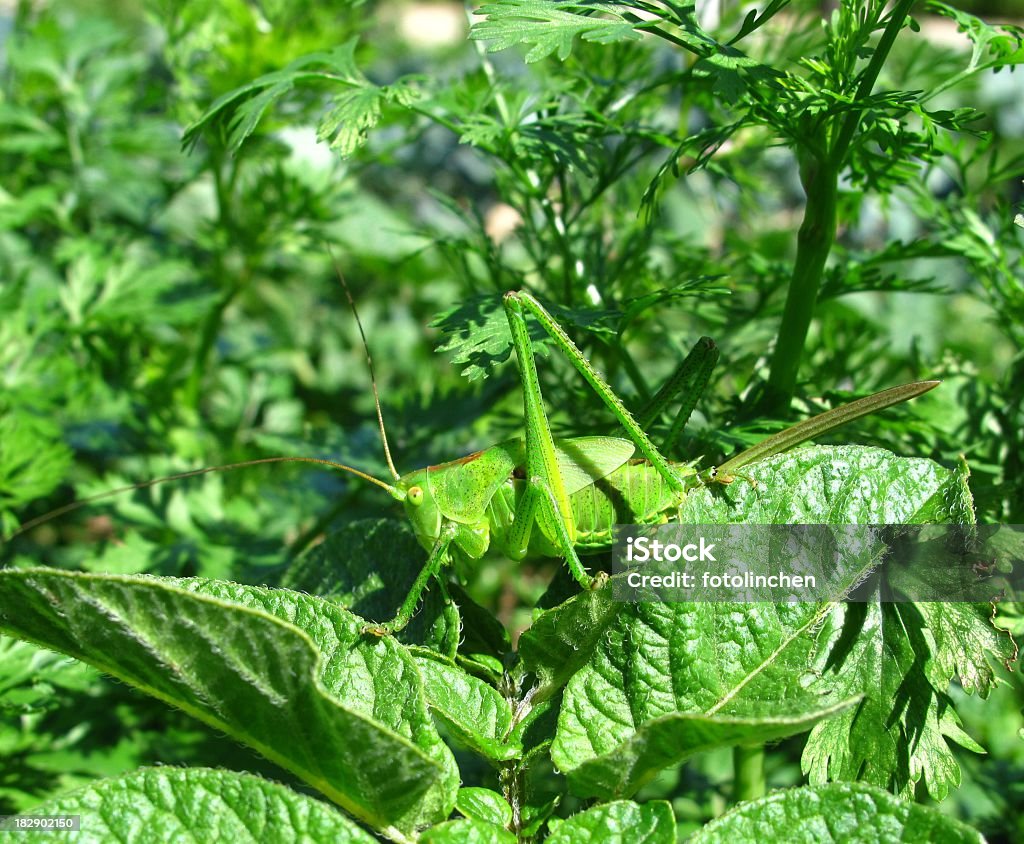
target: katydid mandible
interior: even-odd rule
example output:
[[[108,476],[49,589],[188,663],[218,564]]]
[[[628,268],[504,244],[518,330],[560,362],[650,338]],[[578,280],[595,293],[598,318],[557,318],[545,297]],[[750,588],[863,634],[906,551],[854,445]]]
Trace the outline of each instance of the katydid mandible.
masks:
[[[381,487],[402,504],[418,540],[429,556],[393,620],[366,626],[367,631],[381,636],[401,630],[410,621],[431,578],[440,578],[441,569],[457,555],[477,561],[492,547],[517,560],[527,557],[562,557],[583,589],[600,586],[604,578],[590,576],[579,556],[609,549],[615,524],[651,524],[669,521],[693,488],[710,482],[733,483],[737,470],[861,417],[923,394],[941,382],[922,381],[891,388],[823,413],[773,435],[720,465],[699,473],[689,465],[667,460],[644,431],[678,393],[687,390],[666,442],[666,448],[678,437],[709,377],[718,353],[710,339],[703,337],[663,389],[634,417],[542,304],[527,292],[508,292],[503,301],[518,362],[524,398],[525,437],[509,440],[450,462],[399,475],[392,461],[374,381],[374,395],[385,455],[395,483],[388,483],[350,466],[319,458],[271,457],[177,474],[76,502],[23,525],[18,534],[71,509],[118,492],[211,472],[270,462],[309,462],[345,470]],[[629,439],[602,436],[555,439],[550,431],[526,321],[527,314],[535,318],[607,407]],[[367,346],[367,360],[372,374],[372,363]]]

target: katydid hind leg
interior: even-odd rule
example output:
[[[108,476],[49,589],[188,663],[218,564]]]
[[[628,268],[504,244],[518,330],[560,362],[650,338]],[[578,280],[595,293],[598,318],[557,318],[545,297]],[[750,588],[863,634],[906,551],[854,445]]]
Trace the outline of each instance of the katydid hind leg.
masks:
[[[669,453],[673,451],[698,402],[703,395],[719,357],[719,349],[711,338],[703,336],[695,344],[686,357],[658,392],[641,410],[637,415],[638,422],[645,430],[651,427],[665,409],[678,395],[682,396],[681,403],[663,445],[663,451]]]
[[[521,304],[522,300],[514,293],[505,296],[504,304],[517,357],[524,399],[526,470],[527,479],[541,479],[551,493],[560,523],[565,526],[572,542],[575,542],[575,524],[564,481],[559,468],[554,442],[545,410],[534,355],[530,345],[529,334]],[[515,554],[525,554],[530,532],[536,512],[536,502],[529,486],[517,505],[512,534],[516,539],[512,549]]]
[[[529,310],[563,353],[605,404],[640,452],[665,480],[669,487],[681,494],[687,490],[688,484],[657,448],[637,421],[603,378],[592,366],[580,350],[545,308],[531,294],[524,292],[511,292],[506,295],[506,311],[512,313],[508,303],[514,302],[516,311],[521,317],[524,309]],[[525,353],[532,359],[528,338],[525,338]],[[557,487],[552,490],[557,494]]]

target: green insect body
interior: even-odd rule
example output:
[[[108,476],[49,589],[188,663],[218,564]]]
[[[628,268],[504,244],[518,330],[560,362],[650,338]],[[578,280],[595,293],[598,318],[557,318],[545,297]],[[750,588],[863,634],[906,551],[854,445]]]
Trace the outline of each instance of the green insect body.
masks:
[[[446,521],[453,526],[452,546],[470,560],[480,559],[490,548],[516,559],[519,551],[508,542],[515,513],[524,493],[525,441],[516,438],[452,462],[419,470],[402,477],[395,487],[404,493],[404,508],[419,542],[429,551],[435,547]],[[627,440],[608,437],[585,437],[554,440],[557,462],[568,494],[576,549],[581,554],[595,553],[609,549],[615,524],[649,524],[667,521],[672,511],[679,508],[686,493],[675,492],[646,461],[631,459],[636,447]],[[525,557],[559,557],[558,539],[542,529],[531,532]],[[682,464],[670,464],[681,473],[696,479],[696,471]]]

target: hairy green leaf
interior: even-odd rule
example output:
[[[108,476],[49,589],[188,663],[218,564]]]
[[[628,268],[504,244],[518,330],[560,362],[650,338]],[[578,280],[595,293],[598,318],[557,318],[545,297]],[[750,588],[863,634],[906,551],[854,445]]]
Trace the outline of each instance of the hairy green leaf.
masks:
[[[328,804],[253,775],[209,768],[144,768],[119,778],[103,780],[35,807],[30,814],[81,816],[80,831],[71,834],[76,842],[100,844],[111,841],[226,841],[259,844],[275,841],[303,841],[312,844],[372,844],[376,839]],[[30,832],[23,840],[53,841],[55,832]]]
[[[458,776],[450,754],[432,726],[415,663],[396,641],[362,636],[360,620],[329,602],[296,593],[207,580],[85,575],[42,569],[0,571],[0,629],[84,660],[226,732],[291,771],[373,827],[408,829],[444,818],[453,806]]]
[[[815,604],[657,603],[626,605],[600,641],[588,664],[573,676],[566,689],[552,755],[557,766],[568,773],[570,785],[580,796],[628,797],[663,768],[706,749],[796,734],[852,705],[851,696],[806,692],[800,685],[812,646],[810,631],[820,622],[823,610]]]
[[[531,699],[536,703],[548,699],[569,681],[575,672],[587,663],[608,627],[616,618],[624,606],[611,600],[610,589],[596,591],[586,591],[536,617],[532,625],[520,638],[518,652],[521,659],[520,670],[536,689]]]
[[[469,819],[475,819],[501,826],[510,825],[513,819],[513,811],[506,799],[496,792],[490,789],[477,787],[465,787],[459,789],[456,805],[456,809]]]
[[[984,839],[977,831],[930,808],[900,799],[879,788],[857,783],[838,783],[829,785],[782,790],[755,801],[743,803],[706,826],[689,840],[694,844],[716,844],[725,840],[735,844],[757,844],[770,840],[783,840],[797,844],[817,844],[822,841],[855,841],[864,844],[900,841],[939,842],[943,844],[981,844]]]
[[[456,737],[473,749],[491,759],[502,761],[517,757],[520,748],[506,743],[512,727],[512,711],[507,701],[492,686],[449,663],[431,656],[421,656],[415,661],[422,675],[427,702],[436,715],[452,730]]]
[[[596,806],[557,823],[551,821],[552,833],[546,840],[550,844],[673,844],[676,840],[676,827],[671,805],[667,802],[657,801],[640,804],[629,801],[616,801]]]

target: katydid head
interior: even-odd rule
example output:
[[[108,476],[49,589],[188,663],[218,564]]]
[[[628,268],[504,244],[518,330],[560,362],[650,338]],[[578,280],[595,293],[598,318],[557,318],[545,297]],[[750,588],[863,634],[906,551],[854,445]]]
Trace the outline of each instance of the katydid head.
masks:
[[[431,549],[441,533],[442,515],[431,485],[428,469],[420,469],[399,478],[396,484],[396,493],[392,493],[396,499],[402,500],[406,514],[418,540],[427,550]]]

